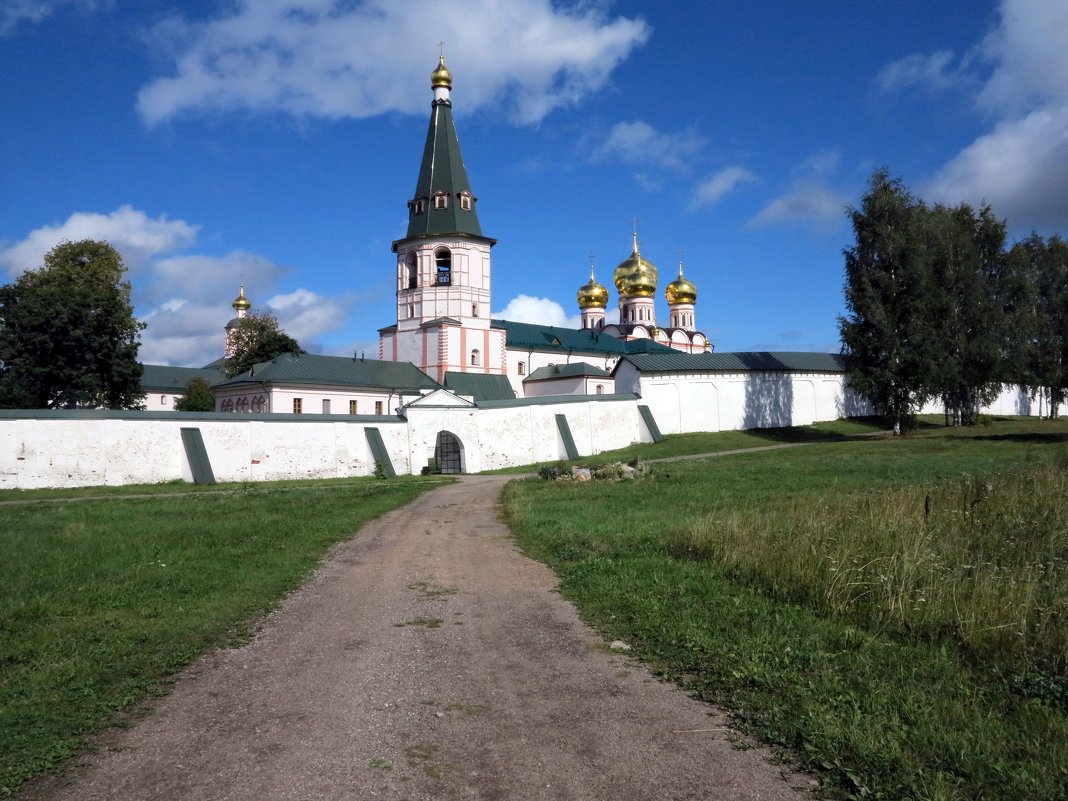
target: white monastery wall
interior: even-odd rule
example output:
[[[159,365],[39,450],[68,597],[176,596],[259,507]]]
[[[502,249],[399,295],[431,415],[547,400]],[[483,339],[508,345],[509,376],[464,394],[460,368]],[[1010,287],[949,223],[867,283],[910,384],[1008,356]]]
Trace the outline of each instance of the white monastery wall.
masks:
[[[652,412],[662,433],[666,434],[804,425],[836,419],[843,416],[869,413],[870,409],[845,386],[846,378],[841,374],[790,374],[778,372],[751,372],[732,374],[648,374],[639,376],[627,362],[616,373],[617,391],[631,391],[634,386]]]
[[[567,458],[555,415],[564,414],[580,454],[586,456],[649,439],[640,421],[635,398],[614,398],[492,408],[454,407],[408,408],[408,421],[363,420],[335,415],[260,415],[124,412],[41,412],[32,417],[0,416],[0,488],[15,489],[156,483],[193,478],[181,436],[181,428],[199,429],[216,480],[223,482],[364,476],[374,472],[374,460],[366,437],[365,428],[378,428],[396,472],[418,474],[433,454],[438,431],[450,431],[463,443],[465,471],[472,472]]]
[[[397,472],[410,472],[407,427],[403,422],[342,420],[272,415],[255,417],[171,412],[165,416],[142,412],[108,413],[60,412],[19,419],[8,416],[0,417],[0,488],[68,487],[162,482],[193,479],[181,437],[181,428],[199,428],[217,481],[252,481],[370,475],[375,464],[366,440],[365,427],[378,427]]]
[[[1030,391],[1025,387],[1014,385],[1005,385],[997,398],[991,403],[981,408],[981,414],[1014,416],[1018,415],[1048,417],[1050,413],[1050,403],[1045,394],[1032,398]],[[944,407],[940,399],[934,399],[923,406],[919,414],[944,414]],[[1060,415],[1068,417],[1068,403],[1062,403],[1058,410]]]

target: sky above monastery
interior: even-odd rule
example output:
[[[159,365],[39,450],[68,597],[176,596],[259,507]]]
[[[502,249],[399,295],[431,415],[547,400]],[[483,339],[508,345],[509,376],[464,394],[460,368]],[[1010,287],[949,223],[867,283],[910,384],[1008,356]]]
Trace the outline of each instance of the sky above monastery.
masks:
[[[0,280],[10,281],[61,239],[106,238],[124,253],[138,316],[147,323],[140,356],[147,362],[199,366],[219,356],[240,281],[257,309],[269,311],[312,353],[377,355],[377,329],[395,322],[395,263],[390,244],[404,234],[430,112],[430,78],[441,43],[454,78],[453,111],[484,234],[493,238],[493,310],[496,317],[578,327],[575,293],[593,266],[602,284],[630,251],[635,218],[643,255],[659,267],[658,320],[667,321],[663,289],[682,265],[698,288],[697,323],[719,350],[839,350],[836,316],[842,313],[843,251],[853,240],[845,209],[859,202],[873,168],[885,166],[928,202],[989,202],[1008,223],[1011,242],[1031,232],[1068,234],[1068,3],[1063,0],[775,0],[674,2],[489,0],[0,0]]]

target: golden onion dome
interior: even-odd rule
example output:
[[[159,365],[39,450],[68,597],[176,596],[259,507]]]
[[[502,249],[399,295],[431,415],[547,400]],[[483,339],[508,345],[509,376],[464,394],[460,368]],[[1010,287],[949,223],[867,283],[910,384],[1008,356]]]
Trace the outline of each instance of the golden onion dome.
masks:
[[[655,265],[642,257],[639,252],[636,232],[634,233],[633,253],[616,267],[614,274],[614,283],[619,293],[622,298],[637,297],[652,297],[656,291],[658,274]]]
[[[239,296],[232,301],[232,307],[237,311],[248,311],[251,307],[251,302],[245,297],[243,282],[240,286],[240,291]]]
[[[697,289],[694,284],[683,276],[682,265],[680,261],[679,268],[678,278],[670,283],[665,290],[665,296],[669,306],[680,304],[695,304],[697,296]]]
[[[445,88],[452,89],[452,75],[445,65],[443,55],[439,55],[439,64],[432,74],[432,88],[444,87]]]
[[[595,280],[592,266],[591,265],[590,279],[588,283],[579,288],[577,295],[579,309],[596,308],[604,308],[608,305],[609,295],[607,288],[599,283]]]

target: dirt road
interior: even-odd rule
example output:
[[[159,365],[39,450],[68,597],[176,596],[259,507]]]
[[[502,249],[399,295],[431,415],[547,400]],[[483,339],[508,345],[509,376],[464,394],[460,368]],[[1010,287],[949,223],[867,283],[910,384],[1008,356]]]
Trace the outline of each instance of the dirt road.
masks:
[[[336,548],[314,578],[267,619],[259,635],[245,646],[212,654],[183,676],[150,716],[114,738],[114,748],[86,759],[63,780],[37,786],[33,795],[50,799],[282,800],[373,799],[642,799],[797,799],[800,777],[785,779],[761,749],[739,750],[730,744],[724,717],[654,678],[625,656],[610,653],[553,589],[556,578],[546,567],[519,554],[497,517],[498,496],[507,477],[473,477],[433,491],[364,527],[354,539]]]

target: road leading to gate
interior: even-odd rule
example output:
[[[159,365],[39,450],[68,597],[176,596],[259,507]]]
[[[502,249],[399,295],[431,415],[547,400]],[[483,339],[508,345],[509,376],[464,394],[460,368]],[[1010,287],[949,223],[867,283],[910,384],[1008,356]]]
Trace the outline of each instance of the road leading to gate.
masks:
[[[255,640],[242,647],[213,653],[187,672],[147,718],[110,738],[107,750],[81,761],[63,778],[33,787],[32,796],[53,799],[311,800],[346,799],[642,799],[798,799],[805,777],[784,776],[761,749],[735,749],[724,715],[651,676],[631,659],[611,652],[556,592],[553,572],[519,553],[498,517],[499,492],[508,478],[472,476],[435,490],[363,527],[352,540],[335,548],[316,576],[266,620]]]

